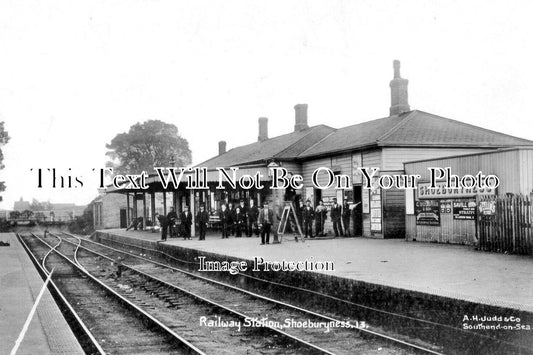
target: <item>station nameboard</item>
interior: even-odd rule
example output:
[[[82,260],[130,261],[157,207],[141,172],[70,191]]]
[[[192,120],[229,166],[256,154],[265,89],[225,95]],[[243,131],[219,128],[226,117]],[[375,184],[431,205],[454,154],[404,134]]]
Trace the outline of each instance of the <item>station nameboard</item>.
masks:
[[[477,196],[488,196],[496,194],[496,190],[491,188],[478,189],[476,188],[446,188],[445,182],[437,182],[435,188],[430,188],[430,182],[419,182],[417,190],[418,199],[448,199],[470,197]]]

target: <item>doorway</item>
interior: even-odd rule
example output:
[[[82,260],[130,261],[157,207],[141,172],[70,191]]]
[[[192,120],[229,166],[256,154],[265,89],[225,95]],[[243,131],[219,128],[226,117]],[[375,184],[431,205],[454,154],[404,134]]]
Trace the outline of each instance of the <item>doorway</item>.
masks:
[[[120,228],[127,228],[127,216],[126,209],[120,209]]]
[[[354,236],[362,236],[363,228],[362,204],[362,187],[360,184],[359,186],[355,185],[353,188],[353,202],[355,206],[352,212],[352,220],[354,231]]]

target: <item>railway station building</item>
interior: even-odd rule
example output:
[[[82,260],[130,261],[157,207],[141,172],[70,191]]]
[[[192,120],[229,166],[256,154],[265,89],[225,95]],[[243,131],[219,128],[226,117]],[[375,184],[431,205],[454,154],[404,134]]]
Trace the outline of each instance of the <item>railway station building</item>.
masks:
[[[321,199],[327,207],[335,197],[339,203],[346,201],[351,205],[360,203],[361,209],[357,224],[349,226],[358,235],[375,238],[405,238],[408,226],[408,235],[412,235],[412,226],[406,210],[406,191],[401,189],[366,189],[363,185],[363,177],[359,168],[363,167],[380,169],[376,176],[386,174],[403,174],[414,169],[414,165],[404,165],[409,162],[461,155],[483,153],[518,147],[533,147],[532,141],[511,136],[418,110],[411,110],[408,101],[408,80],[400,77],[400,61],[393,61],[394,77],[390,83],[391,103],[388,116],[367,121],[356,116],[353,121],[362,121],[346,127],[337,129],[322,124],[310,126],[308,120],[308,106],[302,103],[295,106],[294,131],[271,139],[268,135],[268,119],[263,117],[258,120],[258,136],[255,142],[227,150],[225,141],[218,142],[218,155],[195,166],[207,169],[207,189],[186,189],[183,182],[176,188],[164,189],[156,175],[148,179],[149,190],[129,191],[111,189],[107,191],[127,194],[127,212],[133,205],[130,215],[139,216],[137,202],[143,201],[143,215],[145,219],[156,221],[153,213],[156,209],[152,201],[151,216],[147,212],[146,194],[150,194],[150,200],[155,201],[154,194],[163,193],[165,214],[168,205],[173,205],[179,211],[186,203],[194,213],[202,202],[210,212],[217,211],[222,203],[233,203],[236,207],[241,199],[248,205],[252,199],[258,206],[266,199],[274,209],[284,205],[288,191],[270,188],[270,166],[283,167],[293,174],[300,174],[303,178],[303,188],[295,191],[297,198],[304,201],[310,200],[315,207]],[[262,174],[264,188],[259,190],[236,188],[217,189],[219,174],[217,168],[238,167],[237,176]],[[351,176],[351,185],[347,188],[317,188],[312,181],[313,172],[323,167],[337,175]],[[318,174],[318,181],[322,187],[326,184],[327,174]],[[328,214],[324,230],[332,232],[332,224]]]

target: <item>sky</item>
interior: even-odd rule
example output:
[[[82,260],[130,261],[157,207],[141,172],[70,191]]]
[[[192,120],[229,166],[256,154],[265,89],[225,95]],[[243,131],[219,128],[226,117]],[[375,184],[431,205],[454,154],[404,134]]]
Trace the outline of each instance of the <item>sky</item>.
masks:
[[[14,201],[21,198],[64,203],[88,204],[97,194],[98,176],[93,170],[106,166],[106,146],[116,134],[125,132],[135,123],[155,119],[175,124],[190,144],[194,163],[200,163],[217,154],[219,140],[227,140],[228,149],[257,141],[258,117],[268,117],[270,137],[291,132],[294,126],[294,104],[309,104],[309,125],[324,124],[337,128],[387,116],[390,104],[389,83],[393,76],[392,60],[400,59],[402,77],[409,79],[409,103],[411,107],[501,132],[533,140],[532,118],[533,78],[533,2],[529,1],[277,1],[182,1],[176,0],[54,1],[1,0],[0,5],[0,121],[4,121],[12,140],[3,148],[5,169],[0,171],[0,178],[7,186],[0,209],[12,209]],[[52,188],[51,177],[45,170],[43,187],[38,187],[36,170],[55,169],[58,175],[77,177],[85,183],[81,188]]]

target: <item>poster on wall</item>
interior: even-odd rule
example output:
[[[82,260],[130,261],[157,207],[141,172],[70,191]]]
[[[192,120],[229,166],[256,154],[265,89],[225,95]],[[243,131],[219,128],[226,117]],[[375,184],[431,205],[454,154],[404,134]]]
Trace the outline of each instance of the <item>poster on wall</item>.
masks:
[[[453,219],[458,220],[474,220],[476,216],[476,207],[477,207],[475,199],[462,199],[460,200],[453,200]]]
[[[382,222],[381,199],[381,189],[377,189],[371,190],[370,195],[370,203],[371,225],[371,232],[382,232]]]
[[[486,216],[491,216],[495,214],[496,212],[496,201],[494,200],[490,200],[488,201],[480,201],[479,204],[479,211],[481,215]]]
[[[440,204],[440,208],[441,214],[448,214],[452,213],[452,200],[441,200]]]
[[[353,184],[357,184],[362,183],[362,173],[360,169],[359,169],[362,165],[362,155],[359,153],[352,155],[352,182]]]
[[[415,207],[416,225],[440,226],[440,200],[420,200],[415,202]]]
[[[305,192],[305,198],[306,202],[307,200],[311,201],[312,204],[314,204],[314,188],[312,187],[306,187]]]
[[[362,189],[362,212],[365,213],[370,213],[370,207],[369,190],[366,189]]]
[[[333,200],[334,196],[324,196],[322,197],[323,205],[326,206],[329,210],[333,204]]]
[[[344,202],[344,190],[337,190],[337,200],[338,204],[342,205]]]

